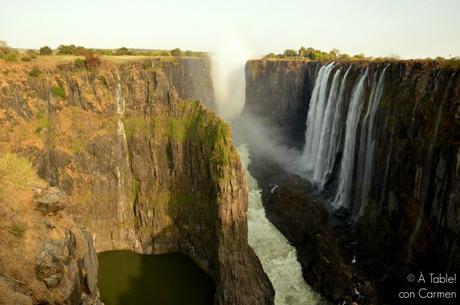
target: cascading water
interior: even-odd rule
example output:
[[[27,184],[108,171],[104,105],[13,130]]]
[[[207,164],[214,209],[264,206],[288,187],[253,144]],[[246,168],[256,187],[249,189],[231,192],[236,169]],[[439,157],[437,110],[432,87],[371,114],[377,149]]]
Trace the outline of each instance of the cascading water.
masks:
[[[347,116],[346,124],[345,137],[342,160],[341,164],[338,189],[333,204],[337,207],[344,206],[349,208],[350,202],[354,164],[354,156],[355,152],[356,138],[359,116],[361,112],[364,93],[364,82],[368,74],[367,68],[366,70],[360,77],[354,88]]]
[[[295,248],[289,244],[287,240],[274,226],[266,217],[264,208],[262,204],[261,192],[255,180],[248,171],[249,153],[247,146],[243,144],[238,146],[238,150],[248,179],[249,188],[248,231],[249,243],[256,253],[275,290],[275,305],[304,305],[327,304],[318,293],[314,292],[306,283],[302,275],[301,267],[297,259]]]
[[[367,202],[373,168],[373,161],[375,150],[375,124],[378,105],[383,93],[383,86],[386,66],[381,73],[376,72],[373,76],[371,83],[371,92],[366,104],[366,81],[369,77],[369,69],[360,74],[352,85],[351,97],[347,98],[346,94],[351,66],[343,73],[344,67],[335,67],[334,62],[320,68],[315,83],[310,102],[307,117],[306,139],[303,154],[303,167],[306,175],[317,187],[320,191],[324,191],[325,187],[334,174],[337,178],[337,186],[332,202],[337,208],[342,206],[353,209],[353,215],[361,214]],[[359,190],[352,190],[353,185],[359,186]],[[335,168],[336,160],[340,160],[340,165]],[[355,175],[357,180],[353,182]]]
[[[383,93],[383,82],[385,73],[388,66],[387,64],[377,80],[377,74],[374,75],[374,83],[378,84],[372,87],[372,89],[368,105],[361,129],[359,154],[358,165],[361,169],[358,175],[358,179],[361,179],[360,187],[361,189],[359,201],[360,202],[358,216],[362,215],[367,204],[368,200],[368,196],[370,189],[370,182],[372,177],[373,164],[375,149],[375,134],[374,130],[375,126],[375,119],[379,102]]]
[[[311,128],[307,128],[305,150],[304,154],[306,163],[306,170],[309,172],[314,172],[317,159],[318,147],[320,141],[320,137],[324,113],[326,101],[326,96],[328,84],[329,76],[335,63],[332,63],[328,65],[321,67],[314,87],[307,117],[307,125]]]
[[[118,183],[117,188],[118,203],[117,208],[117,214],[119,222],[123,222],[125,214],[127,214],[125,210],[126,204],[126,198],[125,191],[127,186],[124,173],[128,170],[129,166],[128,153],[128,147],[126,135],[123,120],[125,109],[125,101],[122,94],[122,84],[120,76],[116,70],[117,80],[116,101],[117,113],[118,117],[117,122],[117,128],[118,146],[117,150],[118,154],[118,159],[123,161],[120,165],[116,166],[116,175]]]

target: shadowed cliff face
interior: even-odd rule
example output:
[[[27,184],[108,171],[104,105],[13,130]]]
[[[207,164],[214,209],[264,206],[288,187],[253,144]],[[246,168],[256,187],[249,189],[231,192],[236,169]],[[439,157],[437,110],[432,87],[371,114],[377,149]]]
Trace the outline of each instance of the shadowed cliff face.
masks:
[[[71,65],[65,65],[38,78],[25,77],[19,82],[2,81],[0,98],[2,129],[7,130],[1,136],[2,150],[19,151],[29,156],[38,167],[40,175],[52,184],[60,187],[68,194],[71,202],[69,212],[76,221],[87,226],[93,237],[97,251],[128,249],[147,254],[177,252],[189,254],[216,282],[216,304],[273,304],[273,290],[257,258],[247,243],[247,190],[245,178],[238,155],[231,143],[231,137],[228,126],[199,102],[183,100],[191,98],[202,98],[211,108],[213,96],[207,62],[196,59],[162,60],[158,59],[117,65],[106,62],[96,71],[78,71]],[[55,93],[57,87],[65,89],[65,97]]]
[[[386,274],[390,274],[396,269],[405,272],[431,267],[440,270],[459,271],[459,243],[460,203],[459,199],[460,107],[460,71],[435,62],[408,61],[404,62],[346,62],[333,64],[324,83],[325,97],[330,99],[334,76],[341,69],[336,85],[337,95],[346,72],[347,76],[343,84],[343,107],[334,111],[342,117],[338,123],[341,127],[337,140],[333,146],[336,150],[329,161],[329,173],[316,181],[316,175],[306,173],[317,185],[323,196],[336,204],[340,185],[343,157],[353,161],[350,172],[348,198],[345,204],[356,224],[353,229],[359,242],[356,259],[371,259],[372,263],[363,267],[380,279]],[[320,68],[330,63],[261,60],[248,62],[246,68],[246,101],[244,116],[258,118],[270,128],[280,131],[278,142],[300,148],[299,155],[306,155],[305,135],[308,128],[307,115],[309,111],[311,97]],[[346,130],[351,123],[346,120],[360,80],[362,84],[356,118],[356,131],[350,135],[355,139],[354,146],[346,147]],[[381,77],[382,96],[376,99],[375,109],[371,110],[371,102]],[[298,158],[297,168],[301,173],[304,159]],[[319,153],[314,161],[322,160],[323,156]],[[327,116],[327,109],[323,108],[323,119]],[[394,273],[389,279],[399,281]],[[366,161],[368,155],[372,155],[371,162]],[[401,250],[395,254],[395,247]]]

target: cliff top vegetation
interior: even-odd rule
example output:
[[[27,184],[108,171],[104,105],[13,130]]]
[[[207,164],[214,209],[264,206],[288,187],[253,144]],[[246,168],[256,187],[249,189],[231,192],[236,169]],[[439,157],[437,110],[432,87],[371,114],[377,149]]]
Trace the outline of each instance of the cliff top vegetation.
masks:
[[[276,60],[298,60],[302,61],[306,60],[319,61],[399,61],[401,60],[397,55],[382,57],[375,57],[367,56],[364,54],[359,54],[351,55],[341,52],[337,49],[332,49],[331,51],[327,52],[310,47],[306,48],[302,46],[299,50],[289,49],[280,54],[270,53],[264,56],[263,59]],[[419,60],[429,62],[438,62],[445,66],[451,67],[460,68],[460,56],[450,58],[436,57],[437,58],[416,59]]]
[[[158,57],[206,57],[209,55],[205,52],[194,51],[188,50],[184,51],[178,48],[170,50],[152,49],[141,49],[122,47],[115,49],[106,49],[88,48],[81,46],[77,46],[73,44],[67,45],[61,45],[54,50],[48,46],[44,46],[38,49],[31,49],[27,50],[23,49],[16,49],[11,47],[4,41],[0,41],[0,59],[12,62],[21,60],[22,61],[31,61],[37,58],[37,56],[53,56],[51,55],[67,56],[71,55],[76,56],[84,56],[88,54],[94,54],[94,56],[105,56],[116,57],[120,56],[127,57],[125,56]]]

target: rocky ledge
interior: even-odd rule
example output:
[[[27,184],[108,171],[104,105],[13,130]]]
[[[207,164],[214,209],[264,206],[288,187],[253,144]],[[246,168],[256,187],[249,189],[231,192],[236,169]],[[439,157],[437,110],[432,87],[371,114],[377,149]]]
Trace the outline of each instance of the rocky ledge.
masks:
[[[27,160],[10,154],[0,157],[0,216],[2,220],[0,228],[0,304],[10,305],[55,304],[82,305],[95,305],[102,304],[99,300],[99,293],[97,283],[97,259],[91,237],[86,231],[82,229],[68,216],[64,209],[68,204],[67,198],[61,191],[54,187],[49,187],[37,177]]]

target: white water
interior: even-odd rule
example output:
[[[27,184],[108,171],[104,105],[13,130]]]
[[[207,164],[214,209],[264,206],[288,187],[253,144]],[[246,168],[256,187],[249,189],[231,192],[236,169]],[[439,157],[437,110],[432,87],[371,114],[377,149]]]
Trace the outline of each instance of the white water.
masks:
[[[378,83],[372,89],[366,113],[363,122],[363,126],[361,127],[360,144],[358,166],[360,166],[361,170],[358,174],[358,179],[361,179],[360,187],[361,187],[358,217],[363,214],[368,201],[368,196],[370,188],[370,184],[372,176],[375,147],[375,134],[374,130],[375,126],[375,118],[379,102],[383,93],[383,83],[385,72],[388,66],[382,71],[377,82],[377,74],[375,74],[374,83]]]
[[[274,226],[266,217],[264,208],[262,204],[261,192],[255,179],[251,175],[248,170],[249,158],[249,152],[247,146],[243,144],[238,146],[238,150],[248,179],[249,189],[248,226],[249,244],[254,250],[262,264],[264,270],[268,276],[275,290],[275,305],[305,305],[326,304],[319,294],[313,291],[306,283],[302,276],[301,267],[297,259],[295,248],[290,245],[287,240]]]
[[[333,174],[335,160],[337,162],[338,152],[342,152],[340,167],[337,173],[338,177],[338,186],[333,198],[333,203],[337,208],[342,206],[353,209],[352,214],[359,217],[363,212],[368,200],[374,164],[376,123],[376,117],[379,103],[383,93],[383,86],[386,67],[380,73],[376,72],[371,82],[371,90],[367,104],[365,98],[366,88],[365,84],[368,79],[368,69],[357,78],[353,85],[352,95],[349,99],[345,96],[350,66],[343,75],[341,68],[334,69],[334,62],[320,68],[315,83],[310,102],[307,117],[305,138],[306,142],[303,153],[303,165],[304,173],[322,192]],[[353,184],[357,187],[356,192],[352,191]],[[351,198],[353,192],[355,198]],[[362,116],[361,125],[359,123]]]
[[[127,172],[129,167],[128,152],[128,147],[126,135],[123,120],[125,109],[125,101],[122,94],[122,84],[120,76],[117,70],[116,72],[117,78],[116,102],[118,118],[117,121],[118,151],[119,157],[118,155],[119,160],[122,160],[122,164],[116,166],[117,188],[117,194],[118,200],[117,211],[118,221],[123,223],[125,215],[127,215],[125,208],[127,207],[126,190],[127,184],[125,180],[125,176],[122,174]]]
[[[349,208],[352,188],[354,161],[357,129],[360,113],[361,113],[363,97],[365,92],[364,87],[364,82],[368,74],[368,69],[361,75],[353,90],[352,97],[347,115],[345,137],[343,153],[340,172],[338,189],[333,204],[337,207],[344,206]]]
[[[319,70],[317,79],[313,90],[308,112],[307,117],[307,126],[305,150],[304,154],[306,165],[306,169],[308,172],[314,172],[318,152],[319,144],[321,137],[320,137],[324,114],[325,109],[327,88],[330,73],[335,63],[331,63],[330,65],[324,66]],[[313,176],[313,173],[310,175]]]

